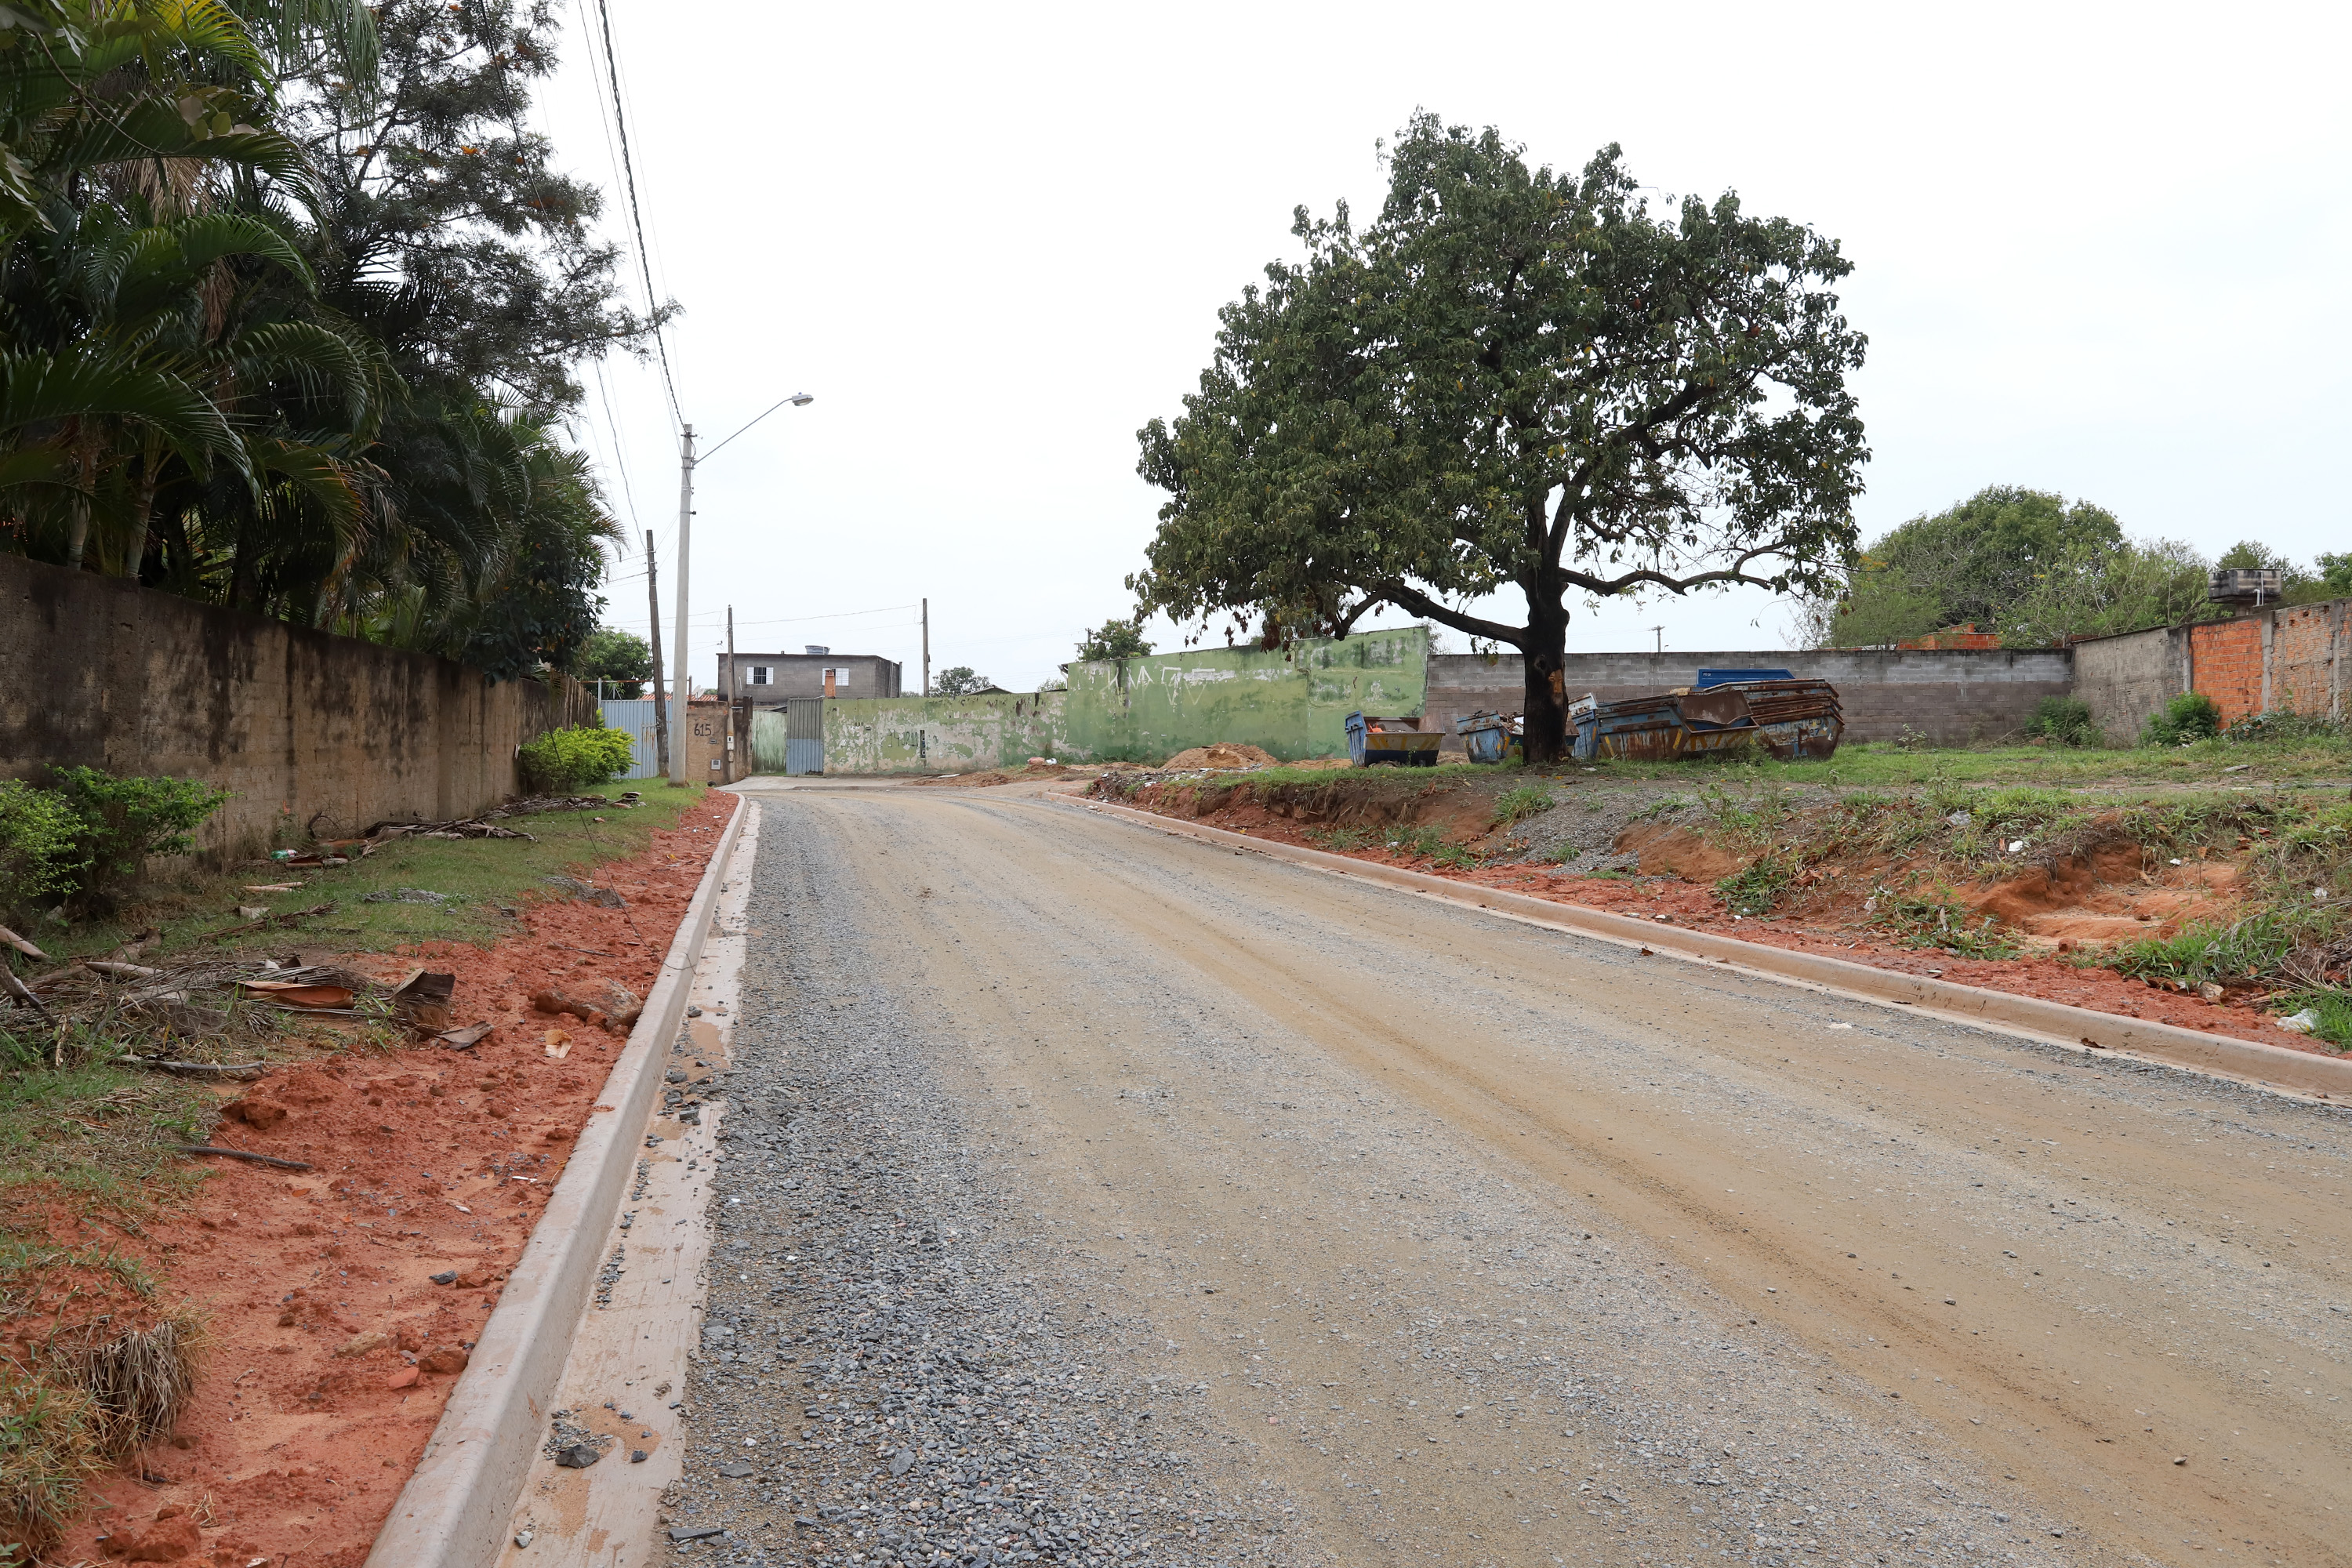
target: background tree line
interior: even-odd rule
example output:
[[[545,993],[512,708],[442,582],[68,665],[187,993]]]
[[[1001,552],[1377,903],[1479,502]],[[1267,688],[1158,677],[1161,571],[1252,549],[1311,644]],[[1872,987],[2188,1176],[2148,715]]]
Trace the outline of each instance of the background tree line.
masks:
[[[2227,608],[2208,602],[2208,573],[2214,567],[2272,567],[2283,571],[2285,604],[2352,595],[2352,553],[2324,553],[2307,569],[2256,541],[2242,542],[2212,561],[2178,540],[2131,538],[2112,512],[2092,502],[2014,486],[1993,486],[1937,514],[1913,519],[1851,554],[1839,589],[1803,601],[1801,637],[1811,647],[1874,647],[1912,640],[1946,628],[1971,625],[2013,647],[2050,647],[2070,640],[2220,616]]]
[[[12,0],[0,47],[0,549],[245,610],[462,659],[500,675],[572,666],[596,623],[605,542],[619,537],[582,455],[562,438],[583,360],[614,349],[639,353],[656,323],[618,300],[614,250],[593,237],[598,192],[553,170],[551,145],[526,125],[531,86],[556,66],[554,13],[541,0]]]

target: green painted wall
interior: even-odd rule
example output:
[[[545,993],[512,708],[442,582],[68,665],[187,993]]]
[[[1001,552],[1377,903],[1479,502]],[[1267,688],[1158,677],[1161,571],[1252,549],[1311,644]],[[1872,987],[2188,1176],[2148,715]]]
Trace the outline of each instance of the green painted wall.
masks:
[[[1426,697],[1429,633],[1417,627],[1307,642],[1279,651],[1244,648],[1192,650],[1131,659],[1071,665],[1065,721],[1069,748],[1097,759],[1155,762],[1184,748],[1222,741],[1254,744],[1286,761],[1347,754],[1345,719],[1353,710],[1379,716],[1420,715]]]
[[[1052,749],[1060,738],[1059,714],[1064,694],[1050,692],[940,698],[910,698],[828,700],[824,706],[825,771],[827,774],[952,773],[983,771],[1003,765],[1018,767],[1031,755],[1062,755]]]
[[[954,698],[908,698],[828,701],[824,710],[826,773],[962,773],[1020,765],[1032,754],[1073,761],[1158,762],[1179,751],[1220,741],[1254,744],[1286,761],[1346,755],[1345,717],[1355,710],[1383,717],[1423,714],[1429,668],[1429,636],[1418,627],[1302,643],[1286,651],[1208,649],[1068,666],[1068,691]]]

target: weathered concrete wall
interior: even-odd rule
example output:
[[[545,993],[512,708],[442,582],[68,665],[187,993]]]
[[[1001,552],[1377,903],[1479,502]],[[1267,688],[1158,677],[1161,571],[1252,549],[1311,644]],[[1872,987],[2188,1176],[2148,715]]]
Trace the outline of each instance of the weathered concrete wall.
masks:
[[[735,783],[751,773],[751,731],[753,699],[738,697],[732,710],[733,743],[729,744],[729,710],[724,699],[714,696],[688,700],[687,722],[682,732],[686,782],[721,784]]]
[[[54,765],[199,779],[231,789],[234,796],[200,833],[200,853],[215,861],[253,853],[317,820],[320,831],[346,830],[404,816],[444,819],[477,812],[516,794],[518,747],[548,729],[594,721],[593,692],[575,682],[500,681],[457,664],[144,590],[132,582],[0,555],[0,669],[8,673],[0,705],[0,775],[39,780]]]
[[[1067,760],[1088,760],[1084,753],[1067,749],[1063,731],[1064,692],[830,701],[824,704],[824,769],[827,774],[961,773],[1023,764],[1031,755],[1052,755]]]
[[[1071,752],[1099,760],[1157,761],[1181,750],[1219,741],[1256,745],[1285,761],[1346,754],[1345,718],[1354,710],[1380,716],[1421,715],[1425,700],[1430,657],[1428,632],[1413,627],[1306,642],[1277,652],[1251,648],[1206,649],[1070,665],[1065,733]]]
[[[1838,688],[1849,741],[1895,740],[1909,731],[1943,744],[1988,740],[2021,729],[2042,697],[2067,695],[2073,684],[2072,659],[2065,650],[1781,650],[1684,653],[1570,653],[1564,663],[1563,688],[1571,701],[1590,692],[1603,703],[1654,694],[1694,684],[1700,668],[1780,668],[1801,678],[1827,679]],[[1516,714],[1525,706],[1522,658],[1513,656],[1434,655],[1430,662],[1428,716],[1450,734],[1461,719],[1480,709]]]
[[[825,706],[825,771],[830,773],[961,773],[1022,764],[1032,754],[1070,761],[1160,761],[1178,751],[1219,741],[1255,744],[1285,760],[1346,754],[1345,719],[1355,710],[1383,716],[1419,715],[1426,689],[1429,636],[1420,627],[1304,643],[1289,650],[1214,649],[1070,665],[1066,692],[831,702]]]
[[[2347,688],[2352,688],[2352,598],[2270,611],[2272,625],[2264,703],[2265,709],[2343,719],[2347,712]]]
[[[2135,744],[2147,720],[2173,697],[2189,689],[2188,627],[2161,627],[2080,642],[2074,646],[2075,696],[2084,701],[2110,745]]]

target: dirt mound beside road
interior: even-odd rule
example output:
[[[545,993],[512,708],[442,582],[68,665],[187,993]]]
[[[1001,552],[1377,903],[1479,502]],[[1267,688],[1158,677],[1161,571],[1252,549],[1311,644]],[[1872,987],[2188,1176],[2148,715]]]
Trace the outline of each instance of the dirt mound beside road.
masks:
[[[1162,766],[1167,771],[1192,771],[1197,770],[1233,771],[1279,765],[1276,757],[1260,748],[1244,743],[1216,742],[1207,746],[1191,748],[1174,754]]]

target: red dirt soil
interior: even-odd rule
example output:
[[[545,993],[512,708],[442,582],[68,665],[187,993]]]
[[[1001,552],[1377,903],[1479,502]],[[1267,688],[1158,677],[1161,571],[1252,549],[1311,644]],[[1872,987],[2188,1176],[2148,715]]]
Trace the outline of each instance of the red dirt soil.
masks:
[[[1737,919],[1709,882],[1666,877],[1629,879],[1565,876],[1523,862],[1458,870],[1380,850],[1333,851],[1307,838],[1306,826],[1275,815],[1254,803],[1227,805],[1203,819],[1222,828],[1465,882],[1512,890],[1568,905],[1644,917],[1669,916],[1673,924],[1772,946],[1818,953],[1884,969],[1927,976],[2323,1055],[2337,1054],[2322,1041],[2279,1028],[2258,1004],[2259,991],[2231,991],[2219,1004],[2125,977],[2109,969],[2080,967],[2062,955],[1978,960],[1901,946],[1864,926],[1791,919]],[[2204,912],[2218,867],[2191,866],[2171,879],[2183,886],[2154,892],[2141,907],[2161,906],[2174,920]],[[1998,914],[2000,889],[1987,889],[1983,906]],[[1150,811],[1149,804],[1132,799],[1126,804]]]
[[[223,1160],[185,1210],[147,1220],[144,1238],[121,1244],[168,1276],[171,1298],[200,1314],[205,1336],[197,1388],[175,1430],[94,1486],[95,1503],[49,1560],[208,1561],[225,1567],[353,1568],[364,1560],[536,1221],[626,1037],[626,1028],[534,1011],[530,994],[550,985],[582,995],[614,980],[642,998],[649,990],[737,797],[714,793],[637,857],[598,867],[594,879],[624,894],[625,910],[551,900],[523,905],[529,932],[487,949],[441,942],[344,963],[401,973],[417,963],[456,973],[455,1023],[494,1022],[497,1031],[477,1047],[326,1054],[221,1095],[257,1108],[243,1120],[224,1115],[212,1142],[312,1163],[303,1173]],[[569,1036],[567,1057],[550,1058],[549,1037]]]

